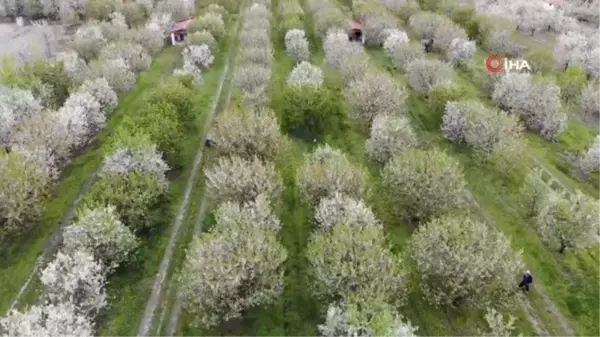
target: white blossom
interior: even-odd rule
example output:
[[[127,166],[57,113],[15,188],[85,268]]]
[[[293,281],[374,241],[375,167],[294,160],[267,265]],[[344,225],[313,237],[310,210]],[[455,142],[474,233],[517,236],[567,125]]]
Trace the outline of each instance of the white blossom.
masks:
[[[192,317],[192,325],[205,328],[214,327],[220,323],[240,318],[245,311],[251,308],[271,304],[281,296],[284,285],[282,264],[287,259],[287,252],[277,239],[276,232],[271,229],[250,225],[245,221],[223,226],[217,221],[216,231],[202,234],[191,246],[187,253],[179,280],[182,297],[182,306]]]
[[[382,173],[382,186],[384,186],[391,209],[397,213],[405,215],[412,219],[420,220],[441,215],[451,210],[462,207],[466,202],[466,183],[461,165],[456,160],[440,150],[434,149],[430,150],[408,149],[395,155],[385,166]]]
[[[107,43],[108,41],[104,35],[100,25],[96,22],[88,22],[77,29],[77,30],[73,36],[71,47],[81,56],[88,61],[97,56],[101,50]]]
[[[403,114],[406,110],[405,101],[405,92],[391,77],[386,74],[377,72],[368,72],[363,76],[358,78],[343,89],[343,94],[347,101],[351,109],[350,116],[354,119],[366,125],[371,125],[375,117],[380,114],[387,115],[394,115]]]
[[[119,57],[112,59],[105,59],[92,62],[90,66],[90,70],[89,78],[93,78],[104,77],[115,92],[122,93],[130,90],[134,87],[136,79],[135,74],[130,67],[125,59]]]
[[[358,293],[368,298],[380,296],[386,297],[391,303],[402,304],[405,294],[405,273],[400,256],[391,252],[386,240],[383,228],[372,226],[363,227],[344,224],[336,224],[328,231],[316,231],[311,234],[306,250],[306,255],[310,265],[308,270],[311,282],[311,289],[317,298],[346,298],[354,293]]]
[[[580,107],[583,112],[588,116],[592,116],[597,118],[600,117],[600,91],[598,87],[593,85],[594,84],[589,84],[583,91],[581,96],[580,103]]]
[[[149,173],[155,177],[158,181],[166,184],[166,172],[170,169],[162,157],[155,144],[117,144],[114,151],[105,158],[103,163],[102,172],[108,174],[117,174],[125,176],[133,172],[142,172]]]
[[[502,314],[492,308],[486,308],[486,314],[484,317],[489,328],[489,332],[484,334],[480,332],[478,333],[483,336],[496,337],[506,337],[515,336],[514,332],[515,328],[514,323],[516,322],[516,318],[510,314],[506,323]],[[519,337],[523,335],[519,334]]]
[[[24,121],[42,112],[42,107],[39,101],[35,99],[33,95],[30,91],[17,88],[11,88],[0,86],[0,145],[7,147],[9,146],[12,136],[18,126]]]
[[[298,62],[303,61],[307,61],[310,59],[310,55],[309,44],[304,31],[299,29],[291,29],[286,32],[284,40],[285,42],[285,47],[287,55],[293,58]]]
[[[597,135],[593,143],[582,158],[580,158],[579,165],[583,172],[588,175],[597,170],[600,169],[600,135]]]
[[[385,163],[395,154],[405,149],[416,147],[418,144],[417,136],[412,128],[408,119],[402,116],[376,115],[371,126],[370,137],[366,143],[366,148],[367,154],[371,159],[381,163]]]
[[[394,29],[388,33],[387,37],[384,42],[383,47],[386,52],[390,54],[401,44],[409,43],[410,41],[406,33],[402,31]]]
[[[406,67],[406,76],[411,87],[419,93],[426,95],[430,92],[433,87],[438,86],[445,86],[451,84],[452,74],[452,69],[449,64],[436,60],[422,59],[418,59],[409,63]]]
[[[69,76],[74,83],[78,84],[82,83],[85,79],[86,71],[87,66],[84,60],[74,51],[64,51],[57,54],[57,59],[63,62],[65,71]]]
[[[153,11],[146,25],[146,28],[156,33],[161,34],[158,36],[165,37],[169,33],[173,23],[173,18],[170,12],[165,12]]]
[[[351,58],[354,55],[360,54],[364,53],[364,49],[360,45],[350,42],[348,39],[347,33],[340,29],[336,29],[328,32],[323,42],[323,49],[325,52],[327,63],[334,68],[339,68],[345,59]]]
[[[115,92],[111,87],[105,78],[100,77],[92,80],[86,80],[78,90],[80,92],[85,92],[93,96],[99,103],[104,114],[108,116],[116,107],[118,103],[118,98]]]
[[[269,199],[263,195],[258,195],[254,201],[245,202],[241,207],[239,203],[228,201],[220,204],[215,213],[215,219],[220,231],[224,229],[223,227],[242,229],[248,227],[257,227],[277,231],[281,228],[282,224],[271,208]]]
[[[522,251],[514,253],[508,238],[494,227],[471,219],[465,216],[447,216],[434,219],[418,228],[412,239],[411,256],[416,265],[416,269],[419,279],[419,285],[426,299],[435,306],[455,306],[461,303],[477,308],[484,307],[490,302],[499,305],[508,303],[514,298],[515,290],[514,277],[523,266],[521,258]]]
[[[68,336],[91,337],[95,336],[92,320],[82,315],[77,313],[73,303],[67,302],[53,304],[47,304],[40,306],[35,305],[29,308],[24,312],[13,310],[4,318],[0,319],[0,328],[5,331],[6,336]]]
[[[450,62],[454,65],[462,65],[468,63],[473,57],[476,51],[476,45],[475,41],[469,41],[456,38],[452,40],[448,53],[448,58]]]
[[[315,219],[321,229],[330,230],[335,224],[344,224],[354,226],[367,226],[382,227],[382,223],[377,219],[371,209],[367,206],[363,200],[351,198],[337,192],[332,195],[321,199],[319,204],[315,211]]]
[[[101,261],[108,272],[112,271],[117,268],[120,264],[128,260],[132,251],[139,245],[138,240],[128,227],[119,220],[119,216],[114,206],[108,206],[103,208],[93,209],[86,207],[79,211],[78,218],[76,222],[63,230],[63,239],[64,251],[71,254],[79,250],[85,250],[93,252],[94,256]]]
[[[61,109],[58,110],[57,115],[61,124],[69,131],[74,139],[76,147],[84,146],[89,142],[96,133],[105,126],[106,117],[98,100],[88,92],[77,92],[70,95]]]
[[[173,73],[173,75],[178,76],[192,76],[192,82],[196,87],[201,86],[204,82],[201,69],[189,62],[187,60],[184,64],[182,68],[175,69]]]
[[[219,152],[226,155],[236,155],[248,158],[255,156],[268,160],[274,160],[277,155],[282,149],[282,136],[277,119],[274,112],[269,109],[263,109],[255,111],[237,111],[228,109],[217,115],[213,128],[213,139]]]
[[[407,70],[407,66],[413,61],[421,59],[425,57],[424,47],[420,44],[415,42],[413,43],[403,43],[390,46],[386,51],[391,60],[395,67],[402,69],[405,71]]]
[[[105,291],[105,272],[101,264],[95,259],[91,253],[84,250],[78,250],[78,251],[66,253],[59,251],[56,255],[53,261],[49,262],[45,268],[41,271],[40,279],[44,288],[44,295],[51,302],[56,304],[61,303],[72,303],[76,309],[76,313],[86,316],[92,317],[108,304]]]
[[[319,87],[323,84],[324,79],[323,75],[323,71],[317,66],[311,64],[305,61],[300,61],[293,69],[289,76],[287,81],[288,85],[295,86],[309,85]]]
[[[211,53],[210,48],[205,44],[199,45],[192,45],[185,48],[183,52],[184,62],[188,62],[202,69],[205,69],[210,67],[214,61],[214,57]]]
[[[362,197],[366,187],[366,175],[363,168],[353,165],[343,152],[338,149],[333,148],[327,144],[317,147],[312,153],[305,154],[303,165],[299,168],[296,179],[301,192],[304,196],[306,201],[316,203],[320,198],[332,195],[336,192],[342,193],[351,197],[359,198]]]
[[[138,73],[149,68],[152,60],[148,53],[144,49],[141,45],[123,41],[115,43],[112,43],[104,47],[101,52],[100,58],[108,60],[123,59],[134,73]]]
[[[207,189],[211,197],[220,200],[224,200],[228,199],[243,202],[254,200],[258,195],[263,194],[271,200],[277,200],[282,190],[282,179],[277,172],[273,163],[269,162],[263,162],[256,157],[251,160],[247,160],[237,156],[232,156],[229,158],[219,158],[217,164],[205,170],[206,182]]]

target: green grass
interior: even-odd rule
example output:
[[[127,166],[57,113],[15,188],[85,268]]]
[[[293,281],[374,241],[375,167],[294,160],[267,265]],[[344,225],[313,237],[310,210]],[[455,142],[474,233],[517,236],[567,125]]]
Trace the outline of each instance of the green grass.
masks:
[[[112,299],[110,308],[105,318],[100,320],[100,335],[119,336],[135,335],[148,300],[154,278],[157,274],[160,263],[170,235],[170,224],[177,215],[180,205],[183,200],[184,189],[190,174],[196,152],[204,137],[203,131],[216,89],[219,85],[219,81],[225,60],[225,55],[229,47],[230,39],[225,39],[220,45],[220,54],[211,68],[203,74],[204,84],[199,88],[195,90],[194,104],[197,115],[194,132],[188,135],[183,146],[183,157],[187,159],[182,169],[183,174],[171,183],[171,189],[172,201],[170,205],[170,211],[165,217],[165,223],[160,232],[152,236],[143,238],[142,243],[137,255],[137,260],[111,277],[109,281],[108,292]],[[173,259],[168,272],[168,276],[172,275],[175,267],[181,263],[185,252],[184,248],[189,240],[192,233],[194,221],[202,199],[203,191],[203,179],[196,179],[191,198],[176,245]],[[162,307],[159,307],[154,316],[156,320],[160,318]],[[168,323],[168,315],[166,315],[163,325]],[[167,300],[164,305],[171,303]]]
[[[98,136],[94,145],[87,151],[76,159],[63,171],[62,176],[51,198],[46,205],[41,220],[37,226],[24,241],[18,242],[18,246],[13,247],[10,253],[3,256],[0,265],[0,310],[4,311],[8,309],[12,300],[33,269],[36,258],[41,254],[52,233],[58,228],[60,220],[74,202],[80,189],[99,166],[104,157],[103,145],[124,116],[133,112],[143,103],[144,92],[156,86],[160,81],[163,74],[168,71],[179,53],[175,48],[167,48],[157,57],[147,71],[141,73],[133,90],[120,98],[119,105],[111,115],[106,126]],[[27,299],[36,297],[25,294]]]

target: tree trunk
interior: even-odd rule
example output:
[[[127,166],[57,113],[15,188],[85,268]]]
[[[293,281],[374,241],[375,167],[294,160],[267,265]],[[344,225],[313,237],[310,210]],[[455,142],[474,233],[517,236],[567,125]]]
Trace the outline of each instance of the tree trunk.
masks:
[[[564,253],[567,247],[564,243],[565,242],[561,242],[561,247],[560,247],[558,252],[561,254],[565,254]]]
[[[566,71],[569,65],[569,62],[566,62],[563,70]]]
[[[531,32],[531,36],[534,36],[535,30],[536,29],[532,29]]]

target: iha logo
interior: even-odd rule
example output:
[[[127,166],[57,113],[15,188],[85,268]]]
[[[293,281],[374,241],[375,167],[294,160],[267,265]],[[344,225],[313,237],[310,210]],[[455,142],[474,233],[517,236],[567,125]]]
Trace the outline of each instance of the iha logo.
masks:
[[[517,59],[503,58],[498,55],[491,55],[486,58],[485,65],[489,73],[497,73],[503,70],[507,73],[515,71],[518,72],[522,72],[523,70],[532,71],[527,61],[522,59]]]

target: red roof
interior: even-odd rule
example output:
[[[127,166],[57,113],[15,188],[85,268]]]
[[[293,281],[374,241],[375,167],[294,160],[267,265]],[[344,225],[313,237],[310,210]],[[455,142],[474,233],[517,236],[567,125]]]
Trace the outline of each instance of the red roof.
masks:
[[[352,30],[353,29],[357,29],[361,30],[363,29],[365,25],[363,21],[361,20],[357,21],[352,21],[350,22]]]
[[[188,17],[181,19],[174,24],[172,30],[172,31],[187,30],[187,29],[193,20],[193,18],[191,17]]]

